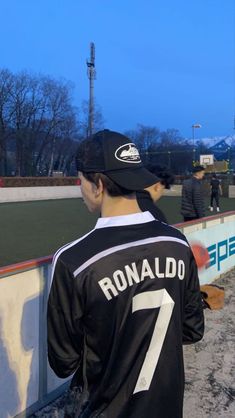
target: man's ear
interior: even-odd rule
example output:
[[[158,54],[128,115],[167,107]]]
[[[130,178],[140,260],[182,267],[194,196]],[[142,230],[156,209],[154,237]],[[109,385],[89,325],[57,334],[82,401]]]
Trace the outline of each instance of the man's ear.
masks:
[[[163,194],[165,187],[161,182],[159,182],[155,183],[152,187],[153,187],[153,192],[152,190],[151,196],[154,202],[155,202],[160,199]]]
[[[102,182],[100,178],[99,177],[98,183],[97,185],[93,183],[93,190],[95,197],[99,197],[102,193],[104,189],[103,183]]]
[[[165,187],[160,181],[158,182],[153,185],[154,191],[158,193],[159,192],[163,191],[165,188]]]

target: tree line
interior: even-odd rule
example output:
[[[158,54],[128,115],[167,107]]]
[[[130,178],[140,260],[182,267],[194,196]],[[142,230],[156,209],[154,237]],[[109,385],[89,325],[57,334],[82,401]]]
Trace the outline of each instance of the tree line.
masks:
[[[181,136],[179,130],[173,128],[162,131],[158,128],[154,127],[150,127],[139,124],[135,130],[126,131],[127,136],[133,139],[140,150],[145,164],[153,164],[165,166],[171,170],[175,174],[186,174],[191,172],[193,164],[199,159],[200,154],[205,154],[209,153],[208,148],[204,145],[202,141],[197,141],[193,146],[192,141]]]
[[[67,175],[76,175],[75,158],[78,142],[88,135],[88,102],[84,101],[80,109],[73,105],[73,91],[74,87],[71,82],[64,80],[57,80],[51,77],[43,75],[33,75],[27,72],[22,72],[14,74],[7,69],[0,69],[0,176],[10,175],[23,176],[50,176],[55,171],[60,171]],[[193,161],[196,157],[194,148],[190,142],[181,136],[177,129],[170,129],[163,131],[155,127],[138,125],[135,129],[125,132],[139,148],[145,162],[160,163],[170,167],[177,175],[191,169]],[[104,120],[101,110],[96,106],[94,114],[94,129],[97,131],[104,128]],[[206,147],[201,143],[197,141],[197,151],[207,153]]]
[[[87,127],[86,117],[87,113],[87,104],[84,102],[80,110],[73,105],[72,98],[73,85],[64,79],[59,81],[47,76],[39,75],[32,75],[26,72],[15,74],[4,68],[0,72],[0,175],[34,176],[39,175],[50,175],[54,169],[65,172],[71,171],[77,147],[77,142],[86,135]],[[97,130],[103,126],[102,115],[96,109],[95,118],[95,126]]]

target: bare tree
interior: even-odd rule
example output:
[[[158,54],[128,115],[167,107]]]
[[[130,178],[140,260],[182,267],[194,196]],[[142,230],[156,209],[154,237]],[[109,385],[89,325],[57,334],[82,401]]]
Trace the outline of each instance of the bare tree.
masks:
[[[160,135],[160,140],[161,144],[169,147],[176,144],[182,144],[180,143],[184,142],[184,138],[180,135],[180,133],[177,129],[171,128],[173,129],[167,129],[166,131],[162,131]]]
[[[146,152],[151,145],[155,144],[159,141],[160,135],[160,130],[156,127],[151,127],[140,124],[138,124],[136,130],[127,131],[126,134],[129,138],[133,139],[133,140],[140,150],[142,152]]]
[[[32,78],[26,72],[22,72],[14,77],[11,92],[11,96],[9,104],[11,111],[11,119],[10,124],[12,129],[14,133],[15,144],[16,162],[16,174],[20,175],[24,174],[24,163],[25,151],[27,148],[26,140],[27,142],[28,132],[31,127],[31,120],[33,116],[31,98]]]
[[[193,147],[182,137],[177,129],[168,129],[165,131],[161,131],[155,127],[150,127],[142,125],[137,125],[137,130],[127,131],[126,135],[133,140],[141,151],[142,157],[144,163],[159,164],[166,166],[171,169],[176,173],[182,173],[190,169],[192,165],[193,155]]]
[[[68,124],[75,124],[75,111],[71,104],[70,90],[71,86],[67,82],[57,81],[48,77],[32,76],[24,72],[15,76],[13,86],[11,92],[10,106],[12,115],[10,123],[14,133],[16,158],[16,175],[35,175],[41,169],[41,165],[45,166],[45,161],[47,161],[48,175],[52,172],[55,158],[56,144],[57,140],[65,135],[64,132]]]
[[[0,172],[3,176],[8,174],[7,151],[7,140],[10,135],[10,131],[11,111],[9,106],[10,98],[13,82],[13,75],[10,71],[6,69],[2,69],[0,72]]]

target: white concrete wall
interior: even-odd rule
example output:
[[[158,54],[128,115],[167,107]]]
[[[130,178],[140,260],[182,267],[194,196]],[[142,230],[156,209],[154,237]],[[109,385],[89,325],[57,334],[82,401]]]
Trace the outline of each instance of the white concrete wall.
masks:
[[[17,266],[0,268],[0,418],[11,418],[19,414],[25,417],[25,412],[32,413],[55,396],[55,391],[60,390],[65,380],[57,378],[47,363],[46,336],[46,309],[50,283],[50,262],[36,260],[35,263],[22,263]],[[212,265],[205,270],[198,271],[201,284],[212,282],[222,274],[234,267],[235,263],[235,211],[216,217],[205,218],[197,222],[192,222],[176,225],[178,229],[182,230],[190,242],[199,241],[208,247]]]
[[[170,190],[166,190],[164,191],[164,195],[169,196],[181,196],[182,192],[182,185],[173,185]],[[229,185],[228,188],[228,197],[231,198],[235,198],[235,186],[231,185]],[[234,204],[234,209],[235,207],[235,202]]]
[[[76,186],[59,186],[37,187],[24,187],[4,188],[0,188],[0,203],[7,202],[17,202],[24,201],[43,200],[58,199],[67,198],[76,198],[81,196],[80,186],[74,185]]]
[[[1,363],[0,384],[0,391],[5,391],[0,401],[0,416],[2,417],[14,415],[26,409],[29,405],[34,403],[38,400],[39,384],[39,334],[38,330],[39,320],[39,304],[40,282],[40,275],[39,270],[32,270],[27,272],[17,274],[6,279],[0,279],[0,303],[1,339],[1,358],[3,354],[4,368]]]
[[[24,201],[43,200],[58,199],[71,198],[77,198],[81,197],[81,193],[80,186],[74,185],[76,186],[59,186],[37,187],[26,187],[4,188],[0,188],[0,203],[9,202],[18,202]],[[170,196],[181,196],[182,185],[175,185],[169,190],[165,190],[163,195]]]
[[[33,412],[32,405],[36,408],[43,404],[48,395],[60,387],[66,381],[63,379],[59,379],[50,368],[47,361],[46,338],[46,314],[47,298],[50,279],[50,264],[46,264],[39,267],[36,265],[28,271],[23,271],[20,269],[9,276],[4,276],[0,278],[0,418],[10,418],[22,413],[27,410]]]
[[[228,194],[229,198],[235,198],[235,185],[229,185],[229,193]]]
[[[182,185],[175,185],[171,186],[171,189],[165,189],[164,191],[164,195],[167,196],[181,196],[182,190]]]
[[[26,187],[4,188],[0,188],[0,203],[9,202],[29,201],[38,200],[62,199],[67,198],[77,198],[81,196],[80,186],[74,185],[76,186],[59,186],[37,187]],[[173,185],[170,190],[164,190],[164,196],[181,196],[182,189],[182,185]],[[229,186],[229,197],[234,198],[235,196],[235,186]]]
[[[76,198],[81,197],[81,191],[80,186],[50,186],[46,187],[0,187],[0,203],[13,202],[22,202],[36,200],[64,199]],[[180,196],[181,192],[182,186],[178,185],[174,185],[170,190],[165,190],[164,193],[167,196]]]

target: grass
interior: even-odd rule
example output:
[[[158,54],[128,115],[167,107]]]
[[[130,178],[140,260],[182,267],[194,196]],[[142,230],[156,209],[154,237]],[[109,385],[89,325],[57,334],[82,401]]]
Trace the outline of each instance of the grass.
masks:
[[[89,214],[82,200],[80,199],[63,199],[61,200],[40,201],[11,203],[2,203],[0,207],[1,230],[0,253],[0,266],[2,266],[18,262],[49,255],[55,252],[60,246],[81,236],[94,226],[97,216]]]
[[[163,197],[159,200],[158,205],[160,209],[162,209],[166,216],[169,223],[172,224],[178,223],[183,221],[182,215],[180,213],[181,201],[181,197],[179,196],[170,197],[166,196],[168,197]],[[220,197],[220,208],[221,212],[223,212],[235,210],[235,199],[231,198]],[[205,198],[205,207],[206,211],[205,216],[211,216],[217,214],[217,212],[210,212],[208,208],[209,208],[210,202],[209,198]]]
[[[52,254],[60,247],[64,244],[78,238],[90,230],[95,224],[97,216],[89,213],[81,199],[62,199],[58,200],[40,201],[11,203],[0,203],[0,267],[22,261],[45,256]],[[180,212],[181,197],[164,197],[159,201],[158,206],[164,211],[169,223],[173,224],[183,221]],[[235,199],[221,198],[221,211],[235,210]],[[206,215],[213,215],[213,213],[207,211]],[[210,202],[206,200],[206,208]]]

